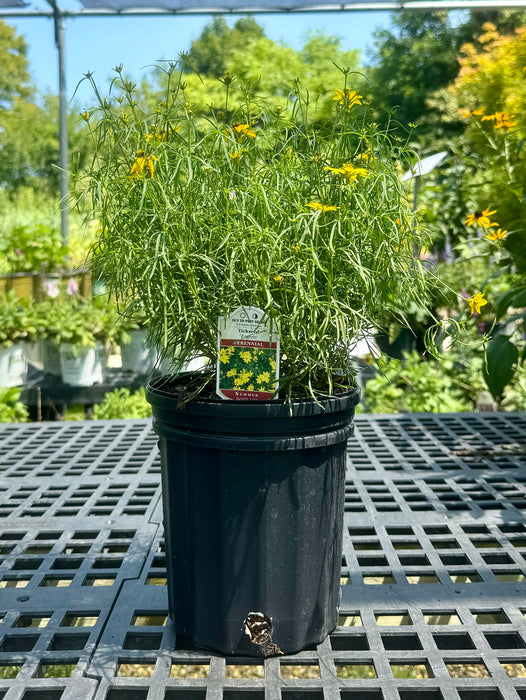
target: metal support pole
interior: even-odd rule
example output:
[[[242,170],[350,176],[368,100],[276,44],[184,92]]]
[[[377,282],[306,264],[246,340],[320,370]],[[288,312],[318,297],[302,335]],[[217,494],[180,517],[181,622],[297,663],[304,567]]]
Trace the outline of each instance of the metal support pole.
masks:
[[[69,175],[68,136],[65,61],[65,16],[53,0],[52,4],[54,16],[55,42],[58,52],[59,84],[59,127],[60,143],[59,156],[60,178],[61,218],[61,228],[63,245],[67,245],[68,239],[68,209]]]

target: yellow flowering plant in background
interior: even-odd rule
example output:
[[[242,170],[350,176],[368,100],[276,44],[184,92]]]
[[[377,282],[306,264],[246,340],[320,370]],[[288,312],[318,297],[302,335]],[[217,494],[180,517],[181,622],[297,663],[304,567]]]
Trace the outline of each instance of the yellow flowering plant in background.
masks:
[[[407,327],[406,310],[412,304],[425,305],[434,279],[420,264],[418,252],[423,243],[399,176],[412,158],[401,143],[374,123],[370,107],[352,87],[353,74],[342,69],[340,85],[333,85],[332,113],[327,121],[315,120],[311,103],[298,81],[292,81],[285,107],[259,100],[252,82],[223,77],[224,104],[207,110],[195,107],[181,66],[170,64],[164,68],[166,89],[156,105],[138,103],[135,87],[124,80],[119,66],[112,82],[112,97],[102,97],[93,83],[100,104],[90,111],[89,127],[96,156],[85,178],[79,175],[76,187],[92,202],[91,216],[100,220],[100,236],[91,253],[94,270],[108,284],[124,314],[144,313],[152,343],[181,366],[194,356],[204,356],[214,368],[218,359],[223,380],[243,389],[267,387],[271,359],[251,348],[227,350],[217,357],[217,320],[240,306],[257,306],[269,315],[279,332],[281,348],[280,396],[288,398],[332,393],[353,385],[353,370],[348,357],[357,338],[395,317]]]

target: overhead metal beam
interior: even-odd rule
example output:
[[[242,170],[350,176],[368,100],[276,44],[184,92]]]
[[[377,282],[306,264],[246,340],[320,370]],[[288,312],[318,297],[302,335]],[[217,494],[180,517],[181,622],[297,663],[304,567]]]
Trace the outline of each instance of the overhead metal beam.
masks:
[[[280,6],[278,0],[274,7],[259,7],[253,4],[238,7],[215,5],[208,5],[200,7],[184,7],[184,1],[180,0],[175,8],[168,3],[166,7],[125,7],[112,6],[111,0],[106,5],[92,6],[88,9],[72,10],[56,8],[62,19],[86,17],[185,15],[191,16],[217,14],[277,14],[281,13],[294,14],[313,12],[351,12],[415,10],[428,11],[451,10],[489,10],[526,9],[526,0],[376,0],[339,3],[318,3],[314,5]],[[38,17],[56,19],[55,11],[24,10],[17,7],[11,10],[0,3],[0,18],[34,18]],[[50,0],[46,0],[53,7],[54,3]],[[13,1],[13,6],[18,4]]]

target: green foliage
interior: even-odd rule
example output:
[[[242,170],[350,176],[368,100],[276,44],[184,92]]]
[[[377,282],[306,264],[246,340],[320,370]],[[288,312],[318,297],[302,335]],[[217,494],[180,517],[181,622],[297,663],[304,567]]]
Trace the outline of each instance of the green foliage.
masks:
[[[523,364],[518,366],[512,382],[504,389],[504,397],[501,404],[504,409],[510,411],[526,411],[526,366]]]
[[[13,292],[10,292],[6,295],[0,295],[0,346],[6,346],[7,347],[20,340],[31,341],[35,339],[37,331],[36,321],[29,304],[24,301],[17,298]]]
[[[199,38],[193,41],[188,55],[189,59],[188,66],[202,75],[219,78],[228,70],[228,61],[237,50],[246,51],[247,46],[251,41],[261,39],[265,37],[264,29],[251,17],[239,18],[231,29],[222,17],[215,17],[210,23],[205,26]]]
[[[23,37],[16,34],[15,29],[0,19],[0,64],[1,68],[0,75],[0,113],[9,109],[16,98],[27,98],[32,92],[29,71],[29,63],[27,57],[27,46]]]
[[[474,11],[463,17],[463,21],[454,24],[449,14],[443,11],[423,12],[406,11],[393,13],[392,29],[377,31],[375,49],[370,59],[368,94],[380,109],[379,118],[383,120],[390,119],[393,111],[403,133],[407,123],[418,123],[420,128],[415,132],[420,142],[432,148],[435,152],[443,147],[443,140],[462,133],[462,124],[456,113],[456,105],[449,94],[443,89],[450,85],[459,73],[459,54],[461,46],[467,42],[483,48],[477,38],[484,22],[492,22],[504,32],[512,32],[518,27],[526,25],[526,13],[515,11]]]
[[[214,367],[217,356],[217,319],[243,304],[261,307],[279,327],[282,352],[282,387],[287,396],[331,390],[338,374],[346,371],[348,348],[366,325],[376,326],[386,318],[402,313],[413,302],[424,306],[429,281],[411,252],[422,243],[414,231],[413,216],[399,181],[400,160],[406,157],[372,121],[370,114],[343,79],[335,89],[330,123],[311,123],[310,103],[296,83],[294,102],[284,111],[255,98],[252,83],[223,86],[226,91],[239,90],[243,107],[227,119],[219,113],[195,115],[188,106],[193,97],[171,66],[164,100],[151,112],[138,103],[134,88],[116,76],[112,86],[120,101],[119,114],[108,99],[101,99],[97,121],[90,123],[98,158],[90,172],[86,188],[94,203],[94,216],[101,221],[101,236],[94,250],[94,263],[122,306],[145,310],[151,342],[170,356],[177,347],[181,364],[196,354],[208,358]]]
[[[39,271],[43,263],[46,267],[46,271],[52,272],[64,267],[68,250],[62,243],[61,234],[59,230],[42,223],[31,225],[16,226],[4,232],[0,238],[0,268],[12,272]]]
[[[33,308],[37,337],[42,340],[50,338],[57,345],[64,343],[72,344],[74,352],[79,352],[82,348],[95,347],[96,341],[104,343],[114,343],[118,334],[120,317],[115,306],[104,299],[96,299],[91,303],[77,297],[73,297],[68,300],[56,299],[48,300],[35,304]]]
[[[424,362],[417,353],[404,353],[404,359],[384,359],[380,364],[380,373],[365,385],[365,400],[368,411],[375,413],[420,412],[452,412],[473,410],[473,404],[466,398],[464,390],[455,379],[457,368],[453,359],[434,360],[430,359]]]
[[[135,419],[146,418],[151,415],[151,409],[150,404],[146,400],[144,388],[142,386],[138,391],[131,393],[129,389],[123,388],[117,389],[106,395],[102,403],[93,407],[92,419]]]
[[[406,10],[393,15],[393,30],[380,30],[375,34],[376,40],[375,52],[372,57],[372,66],[368,73],[369,80],[368,89],[378,107],[387,115],[396,108],[396,119],[404,125],[417,122],[426,111],[426,99],[434,91],[449,84],[458,72],[456,57],[456,38],[447,12],[414,12]]]
[[[0,387],[0,422],[4,423],[7,422],[13,423],[18,422],[27,422],[29,414],[26,407],[19,401],[21,390],[15,387],[7,388]]]

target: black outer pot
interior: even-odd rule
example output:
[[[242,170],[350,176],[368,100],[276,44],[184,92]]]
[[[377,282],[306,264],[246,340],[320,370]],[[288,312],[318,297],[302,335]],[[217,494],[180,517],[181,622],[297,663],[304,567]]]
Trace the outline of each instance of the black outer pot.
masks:
[[[316,403],[308,400],[295,403],[248,401],[193,400],[178,408],[176,395],[163,388],[163,378],[148,385],[146,395],[152,406],[155,430],[160,437],[165,538],[170,616],[175,622],[178,638],[228,654],[267,656],[281,652],[292,653],[322,641],[338,624],[346,456],[346,441],[352,432],[354,409],[360,395],[357,390]],[[247,634],[246,617],[253,612],[262,614],[248,619],[252,634]]]

